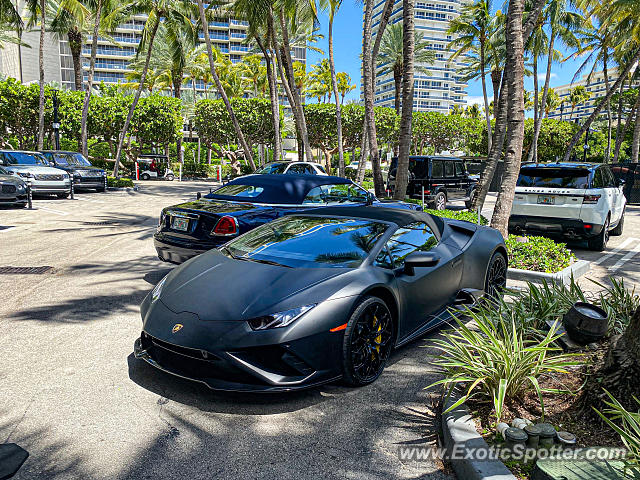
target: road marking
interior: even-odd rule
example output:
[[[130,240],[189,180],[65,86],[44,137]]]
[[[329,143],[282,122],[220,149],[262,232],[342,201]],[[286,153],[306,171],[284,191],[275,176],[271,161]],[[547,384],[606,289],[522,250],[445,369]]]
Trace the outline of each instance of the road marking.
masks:
[[[609,267],[609,271],[615,271],[618,269],[628,261],[632,259],[633,257],[639,253],[640,253],[640,243],[638,243],[635,247],[620,259],[616,264],[611,267]]]
[[[35,208],[38,210],[42,210],[53,213],[58,215],[65,216],[69,215],[69,213],[67,212],[62,211],[53,209],[46,207],[39,206]]]
[[[611,251],[606,254],[602,256],[596,261],[593,262],[593,265],[598,265],[604,262],[611,257],[619,253],[623,249],[635,241],[640,241],[638,238],[630,237],[617,247]]]

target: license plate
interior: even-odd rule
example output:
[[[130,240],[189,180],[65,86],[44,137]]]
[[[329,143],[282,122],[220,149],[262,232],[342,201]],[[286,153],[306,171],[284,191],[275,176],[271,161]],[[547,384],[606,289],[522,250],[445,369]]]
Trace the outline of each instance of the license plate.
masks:
[[[539,204],[550,205],[554,205],[555,203],[555,197],[553,196],[539,195],[538,198],[537,203]]]
[[[172,222],[172,229],[180,231],[187,231],[188,229],[189,220],[187,218],[173,217]]]

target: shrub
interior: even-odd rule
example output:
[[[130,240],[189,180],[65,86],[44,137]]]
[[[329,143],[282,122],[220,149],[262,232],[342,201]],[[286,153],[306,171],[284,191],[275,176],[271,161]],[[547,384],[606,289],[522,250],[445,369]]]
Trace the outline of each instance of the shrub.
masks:
[[[441,217],[448,218],[476,223],[478,222],[478,216],[476,212],[463,211],[426,209],[425,212]],[[488,225],[488,219],[482,215],[480,221],[482,225]],[[420,204],[420,201],[410,203],[416,203]]]
[[[435,360],[436,365],[445,368],[445,378],[428,386],[443,385],[449,395],[455,386],[461,385],[465,387],[465,393],[446,411],[451,411],[460,404],[472,398],[476,398],[480,401],[492,403],[497,423],[502,419],[505,402],[522,396],[526,391],[535,390],[540,400],[543,418],[544,410],[543,392],[553,392],[539,387],[538,379],[544,374],[565,373],[567,367],[578,364],[576,355],[559,353],[560,349],[552,345],[558,338],[556,326],[548,331],[539,342],[527,339],[523,330],[519,328],[513,315],[496,315],[490,307],[466,311],[477,326],[478,330],[469,328],[464,321],[454,316],[458,328],[453,333],[444,333],[444,339],[434,341],[436,347],[441,353]]]
[[[610,399],[604,403],[610,408],[605,409],[603,414],[596,409],[596,413],[613,429],[619,434],[624,444],[628,451],[626,466],[628,469],[632,469],[638,474],[640,474],[640,410],[636,412],[627,411],[622,404],[607,391],[605,392]],[[633,398],[637,403],[640,409],[640,400],[634,396]],[[638,478],[630,475],[629,478]]]
[[[123,187],[134,187],[134,181],[128,178],[118,178],[109,176],[107,180],[108,180],[108,187],[122,188]]]
[[[509,258],[509,266],[513,268],[550,273],[555,273],[569,266],[575,259],[573,253],[567,248],[565,243],[558,243],[546,237],[522,237],[510,235],[505,242],[507,247]]]

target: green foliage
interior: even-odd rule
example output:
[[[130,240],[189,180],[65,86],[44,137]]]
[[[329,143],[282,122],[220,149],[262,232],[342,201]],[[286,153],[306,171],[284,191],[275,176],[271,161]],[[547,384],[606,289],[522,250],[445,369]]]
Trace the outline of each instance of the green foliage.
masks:
[[[552,273],[556,273],[569,266],[575,259],[574,254],[568,249],[564,243],[557,243],[551,239],[544,237],[522,237],[513,235],[509,235],[505,243],[509,254],[509,266],[513,268],[541,272]]]
[[[619,434],[624,444],[628,451],[626,462],[626,468],[636,472],[635,475],[640,475],[640,400],[634,396],[633,398],[638,405],[639,409],[637,412],[627,411],[622,404],[607,391],[605,390],[608,400],[604,401],[608,408],[602,412],[595,410],[598,415],[614,430]],[[630,474],[628,478],[632,478]]]
[[[466,221],[473,223],[478,223],[478,216],[476,212],[471,212],[464,210],[457,211],[451,210],[443,210],[425,209],[424,211],[430,214],[442,217],[447,218]],[[488,219],[481,215],[480,221],[482,225],[488,225]],[[411,200],[405,200],[412,203],[420,203],[420,201],[415,201]]]
[[[272,114],[269,100],[257,98],[232,98],[231,102],[234,112],[249,146],[260,144],[273,145],[275,137]],[[234,128],[226,108],[222,100],[211,100],[205,99],[197,102],[195,110],[195,122],[196,128],[205,144],[211,146],[215,144],[229,144],[237,142]],[[283,121],[283,114],[281,113],[281,125]]]
[[[311,148],[319,148],[325,151],[337,148],[337,131],[336,108],[335,104],[327,103],[320,103],[316,104],[310,104],[304,105],[304,112],[308,130],[309,141]]]
[[[412,132],[413,152],[420,155],[425,147],[431,147],[433,152],[440,152],[446,150],[468,150],[466,146],[468,139],[482,135],[483,120],[475,118],[470,118],[459,115],[447,115],[437,112],[413,112]]]
[[[108,187],[120,188],[127,187],[134,187],[134,183],[132,179],[122,177],[118,178],[110,176],[107,179],[108,183]]]
[[[155,94],[146,97],[140,98],[135,110],[130,129],[131,134],[135,136],[142,151],[152,148],[162,147],[177,140],[178,136],[182,129],[181,99]]]
[[[543,375],[567,372],[567,367],[578,364],[576,355],[562,354],[560,349],[552,345],[559,337],[556,326],[548,331],[540,341],[528,339],[508,312],[503,315],[496,314],[492,308],[482,308],[465,312],[475,324],[474,330],[467,326],[467,319],[455,318],[458,327],[451,333],[445,333],[443,339],[434,341],[436,347],[441,353],[434,362],[445,370],[445,378],[428,386],[443,385],[449,392],[458,385],[464,386],[464,394],[446,411],[450,411],[468,399],[475,398],[482,402],[492,403],[497,422],[501,421],[505,403],[522,397],[527,391],[535,390],[540,400],[543,417],[544,411],[543,392],[551,392],[540,387],[538,379]]]

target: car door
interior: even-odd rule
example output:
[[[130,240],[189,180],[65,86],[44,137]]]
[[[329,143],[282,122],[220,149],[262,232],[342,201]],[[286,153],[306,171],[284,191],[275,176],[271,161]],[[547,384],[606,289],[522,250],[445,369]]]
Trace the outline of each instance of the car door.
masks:
[[[454,162],[454,166],[456,182],[456,194],[457,198],[467,198],[468,193],[470,185],[470,181],[467,176],[465,170],[463,161]]]
[[[626,202],[623,191],[623,188],[616,179],[608,166],[602,166],[603,171],[605,178],[606,189],[611,191],[612,195],[612,223],[617,223],[623,214]]]
[[[416,222],[397,229],[390,238],[376,260],[376,265],[394,270],[401,304],[402,318],[398,339],[407,337],[425,325],[435,325],[440,322],[434,315],[440,312],[453,301],[458,290],[462,274],[462,252],[455,248],[438,242],[430,226],[422,222]],[[414,276],[404,272],[404,259],[410,254],[418,251],[432,251],[440,257],[439,263],[433,267],[415,268]]]
[[[616,213],[614,209],[614,189],[609,186],[608,179],[606,172],[603,167],[597,167],[594,171],[589,194],[597,195],[601,195],[602,199],[595,207],[600,215],[604,224],[604,220],[609,212],[611,212],[610,224],[614,224],[617,220]]]
[[[459,181],[456,176],[455,171],[455,166],[456,162],[447,159],[444,163],[444,181],[445,187],[447,191],[447,200],[454,200],[459,199],[463,196],[460,193]]]

